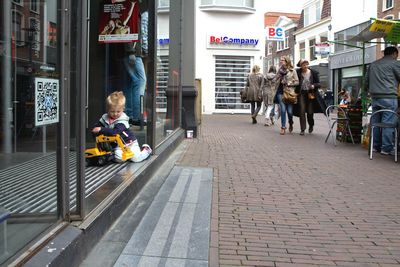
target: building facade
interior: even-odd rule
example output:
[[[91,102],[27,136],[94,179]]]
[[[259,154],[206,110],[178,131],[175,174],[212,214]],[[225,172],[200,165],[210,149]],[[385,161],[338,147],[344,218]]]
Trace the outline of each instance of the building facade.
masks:
[[[215,0],[211,1],[197,0],[196,17],[196,66],[195,73],[196,79],[200,80],[202,85],[201,98],[201,110],[203,114],[220,113],[249,113],[249,104],[241,103],[239,93],[241,89],[245,86],[246,79],[253,65],[257,64],[262,67],[262,60],[264,56],[265,36],[263,24],[263,13],[260,7],[262,0],[250,1],[230,1]]]
[[[0,166],[0,265],[19,264],[26,262],[48,242],[64,231],[71,231],[82,238],[80,248],[71,248],[77,262],[88,248],[84,246],[85,241],[95,242],[101,232],[120,214],[150,177],[154,171],[185,135],[182,128],[196,130],[193,100],[196,96],[194,69],[194,29],[195,1],[171,1],[166,0],[118,1],[92,1],[62,0],[52,1],[12,0],[0,2],[0,58],[1,104],[0,119],[2,127],[0,156],[2,160]],[[86,166],[85,149],[96,146],[91,131],[92,127],[106,111],[105,102],[106,96],[115,91],[123,91],[127,99],[125,112],[129,115],[132,129],[140,145],[147,143],[153,148],[154,156],[142,163],[110,163],[104,166]],[[99,220],[103,230],[98,230]]]
[[[319,70],[323,91],[332,90],[337,101],[337,92],[344,87],[351,91],[355,98],[358,99],[362,81],[362,50],[354,43],[348,42],[349,45],[344,45],[347,41],[357,34],[367,25],[370,18],[376,16],[377,10],[376,1],[357,0],[346,3],[344,8],[342,0],[310,0],[305,3],[295,36],[296,40],[295,59],[305,58],[310,60],[310,67]],[[377,59],[373,48],[367,48],[365,57],[366,63],[370,62]]]
[[[278,41],[270,40],[269,41],[267,37],[266,44],[264,64],[264,73],[266,73],[271,66],[279,67],[279,63],[280,57],[284,56],[288,56],[293,62],[294,58],[294,52],[295,42],[294,33],[296,30],[298,21],[300,17],[300,14],[287,13],[275,12],[267,12],[265,15],[265,27],[271,26],[277,29],[281,28],[284,33],[284,41]]]

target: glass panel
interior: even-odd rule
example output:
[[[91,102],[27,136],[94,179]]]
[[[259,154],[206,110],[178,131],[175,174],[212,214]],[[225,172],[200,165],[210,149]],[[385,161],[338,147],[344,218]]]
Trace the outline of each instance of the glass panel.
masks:
[[[209,5],[213,4],[213,0],[201,0],[201,5]]]
[[[218,109],[228,110],[243,109],[249,109],[249,104],[242,103],[240,99],[240,90],[244,88],[246,83],[246,79],[250,71],[251,66],[250,57],[219,56],[216,56],[215,61],[215,108]]]
[[[310,60],[312,60],[316,59],[314,45],[315,47],[315,39],[311,39],[309,42],[309,48],[310,56]]]
[[[334,37],[334,39],[336,42],[340,42],[343,43],[345,39],[345,32],[343,31],[336,33]],[[344,51],[345,49],[345,45],[341,44],[335,44],[335,52]]]
[[[159,0],[159,6],[157,7],[162,8],[169,8],[169,0]]]
[[[89,41],[88,46],[89,60],[87,72],[88,81],[87,90],[87,122],[86,149],[100,148],[101,152],[97,154],[96,150],[90,152],[91,157],[86,159],[88,164],[85,172],[86,196],[85,201],[86,213],[93,209],[111,193],[122,181],[111,180],[116,173],[127,165],[114,163],[114,161],[123,161],[136,160],[126,153],[119,154],[118,146],[115,141],[96,143],[95,136],[104,135],[110,136],[114,134],[105,129],[114,129],[115,124],[119,123],[125,127],[124,132],[119,132],[122,141],[136,147],[136,139],[140,147],[147,142],[147,97],[148,41],[148,1],[136,1],[120,0],[113,3],[109,1],[90,1],[91,22],[89,26]],[[106,99],[111,93],[122,92],[126,101],[124,111],[116,123],[108,119],[107,114]],[[100,133],[92,133],[93,129],[98,126],[103,128]],[[107,164],[99,169],[97,165]],[[100,120],[104,115],[105,121]],[[136,156],[141,156],[138,152]]]
[[[245,6],[251,8],[255,7],[254,6],[254,0],[246,0],[245,2]]]
[[[155,138],[156,144],[160,144],[166,137],[179,127],[179,73],[170,67],[170,41],[169,29],[170,21],[170,13],[157,13],[157,29],[158,31],[157,36],[158,40],[156,49],[157,57],[156,69],[157,73],[156,80],[157,78],[156,87],[156,119]]]
[[[215,1],[217,5],[226,6],[231,6],[242,7],[243,5],[243,0],[215,0]]]
[[[57,24],[57,1],[34,1],[30,2],[14,1],[0,1],[0,48],[2,52],[0,56],[1,106],[0,114],[2,127],[0,157],[0,265],[37,237],[57,220],[57,160],[56,156],[60,98],[59,78],[60,74],[60,66],[57,60],[60,51],[57,45],[57,36],[53,34],[61,26]]]

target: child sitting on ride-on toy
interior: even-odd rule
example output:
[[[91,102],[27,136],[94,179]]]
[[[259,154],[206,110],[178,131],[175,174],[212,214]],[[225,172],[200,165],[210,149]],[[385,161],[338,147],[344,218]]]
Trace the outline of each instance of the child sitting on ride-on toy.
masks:
[[[92,130],[92,134],[99,135],[112,136],[119,135],[125,144],[125,147],[129,148],[133,153],[133,157],[127,159],[134,162],[140,162],[148,158],[152,152],[152,150],[149,145],[145,144],[142,145],[142,149],[140,149],[138,142],[133,132],[129,130],[129,117],[124,112],[126,100],[122,91],[117,91],[112,93],[107,97],[106,102],[107,113],[103,114],[99,121]],[[118,144],[113,145],[114,161],[118,162],[122,162],[126,159],[123,154],[124,152]]]

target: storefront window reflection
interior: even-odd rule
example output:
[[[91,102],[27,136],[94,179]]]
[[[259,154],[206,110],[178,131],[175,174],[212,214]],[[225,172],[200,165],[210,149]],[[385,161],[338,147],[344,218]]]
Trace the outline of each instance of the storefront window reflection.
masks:
[[[0,136],[1,147],[0,152],[0,265],[13,256],[21,249],[56,222],[58,217],[57,202],[57,159],[56,155],[60,109],[60,66],[58,60],[57,36],[52,34],[58,28],[57,21],[57,1],[0,1],[0,60],[1,68],[0,72],[1,100],[0,118],[2,129]]]
[[[156,144],[160,144],[164,139],[180,126],[179,123],[179,97],[180,83],[179,79],[180,75],[177,71],[171,70],[170,65],[170,50],[169,21],[170,15],[169,8],[170,4],[169,0],[159,1],[157,16],[157,43],[156,52],[157,56],[156,69],[157,72],[156,77],[156,121],[155,136]]]

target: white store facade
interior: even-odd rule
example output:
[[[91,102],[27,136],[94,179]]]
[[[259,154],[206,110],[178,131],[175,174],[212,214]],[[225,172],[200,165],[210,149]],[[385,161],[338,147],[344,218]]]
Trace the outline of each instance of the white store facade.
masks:
[[[263,24],[264,16],[264,10],[256,5],[263,0],[247,1],[229,1],[210,1],[198,0],[196,15],[196,63],[195,78],[201,80],[202,85],[201,100],[203,114],[222,113],[249,113],[249,104],[245,104],[241,103],[239,95],[240,90],[245,86],[246,79],[253,65],[256,64],[262,67],[265,48],[265,32]],[[227,6],[233,4],[237,6]],[[212,2],[214,4],[206,4]]]

